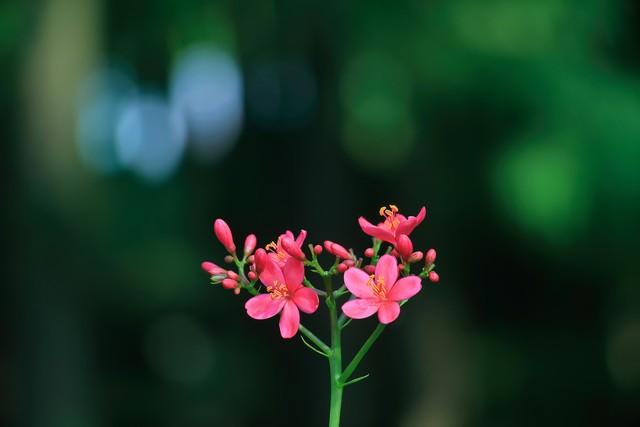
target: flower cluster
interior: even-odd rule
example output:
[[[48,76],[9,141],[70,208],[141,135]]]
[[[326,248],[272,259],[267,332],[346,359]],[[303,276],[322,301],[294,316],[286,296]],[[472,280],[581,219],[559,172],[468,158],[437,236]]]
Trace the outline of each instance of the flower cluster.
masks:
[[[233,269],[227,269],[208,261],[202,263],[202,269],[210,275],[212,283],[239,294],[244,290],[253,296],[244,304],[249,317],[260,320],[271,318],[279,314],[280,335],[284,338],[290,338],[296,335],[300,328],[300,311],[307,314],[314,314],[319,307],[320,297],[324,297],[328,305],[339,306],[343,314],[339,321],[343,325],[351,319],[362,319],[376,314],[381,325],[391,323],[399,317],[401,305],[420,291],[425,278],[434,283],[440,280],[435,270],[436,251],[430,248],[426,253],[415,251],[410,235],[426,216],[426,210],[423,206],[416,216],[404,216],[395,205],[381,207],[379,213],[383,219],[375,225],[362,217],[357,220],[363,232],[372,238],[372,245],[360,256],[338,243],[327,240],[321,244],[309,244],[304,248],[307,232],[302,230],[296,235],[288,230],[275,240],[257,249],[257,239],[253,233],[245,238],[242,254],[238,254],[231,229],[223,219],[217,219],[214,223],[214,234],[228,253],[224,262],[235,265]],[[332,256],[332,263],[327,269],[320,264],[320,257],[324,251]],[[312,272],[323,281],[324,289],[315,286],[311,280]],[[341,286],[334,290],[331,279],[335,276],[340,279]],[[417,265],[419,271],[411,273]],[[342,297],[344,302],[336,303]]]

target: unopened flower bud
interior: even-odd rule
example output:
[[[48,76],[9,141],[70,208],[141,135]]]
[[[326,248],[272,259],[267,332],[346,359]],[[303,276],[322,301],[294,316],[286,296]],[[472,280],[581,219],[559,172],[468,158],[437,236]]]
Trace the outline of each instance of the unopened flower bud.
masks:
[[[367,248],[364,252],[364,254],[365,256],[370,258],[374,256],[374,253],[373,248]]]
[[[330,249],[333,242],[328,240],[325,240],[323,244],[324,245],[324,249],[331,253]]]
[[[224,257],[224,261],[227,263],[233,263],[234,260],[233,257],[234,256],[228,255]]]
[[[248,278],[252,281],[258,280],[257,279],[257,274],[253,271],[249,271],[248,274]]]
[[[396,237],[396,248],[397,250],[404,260],[407,260],[413,251],[413,245],[409,237],[403,234]]]
[[[339,263],[337,267],[338,272],[343,273],[349,268],[345,263]]]
[[[211,281],[214,283],[219,283],[223,280],[227,278],[226,274],[216,274],[211,276]]]
[[[405,265],[400,263],[399,265],[398,263],[398,271],[402,271],[405,267]]]
[[[237,281],[239,277],[237,273],[231,270],[227,271],[227,276],[232,279]]]
[[[260,274],[264,268],[266,264],[268,256],[267,252],[264,249],[261,248],[257,249],[254,255],[254,263],[255,269],[258,274]]]
[[[349,267],[351,267],[355,265],[355,261],[351,259],[346,259],[348,260],[344,260],[343,263]]]
[[[436,259],[436,250],[432,248],[428,250],[425,256],[425,262],[427,266],[428,266],[434,263]]]
[[[241,291],[242,290],[238,287],[234,288],[233,292],[235,295],[239,295]]]
[[[352,257],[351,253],[345,248],[341,245],[336,243],[331,244],[331,248],[330,252],[336,256],[346,260],[347,259],[351,259]]]
[[[257,241],[257,237],[253,234],[249,234],[245,239],[243,251],[245,256],[252,254],[256,247]]]
[[[313,250],[316,255],[320,255],[323,251],[323,247],[320,245],[315,245],[313,248]]]
[[[211,275],[215,275],[224,274],[226,273],[226,270],[222,268],[211,262],[206,261],[201,263],[201,268],[206,272]]]
[[[216,236],[220,242],[225,248],[229,253],[234,253],[236,249],[235,242],[234,244],[232,233],[229,226],[224,220],[220,219],[216,219],[214,223],[214,232]]]
[[[373,265],[367,265],[363,267],[364,271],[368,274],[374,274],[375,272],[375,266]]]
[[[250,265],[254,263],[255,259],[254,255],[252,255],[247,258],[247,261]]]
[[[395,257],[399,257],[400,256],[399,252],[395,249],[393,249],[388,253],[391,255]]]
[[[291,256],[303,262],[306,258],[304,254],[301,249],[293,239],[287,236],[284,236],[281,241],[282,248]]]
[[[438,283],[440,279],[438,273],[434,272],[436,271],[431,271],[428,276],[429,280],[433,283]]]
[[[238,287],[238,283],[237,281],[230,278],[225,278],[227,279],[222,280],[222,286],[226,289],[234,289]]]
[[[423,259],[423,252],[419,251],[415,251],[409,256],[408,261],[409,263],[413,263],[418,262]]]

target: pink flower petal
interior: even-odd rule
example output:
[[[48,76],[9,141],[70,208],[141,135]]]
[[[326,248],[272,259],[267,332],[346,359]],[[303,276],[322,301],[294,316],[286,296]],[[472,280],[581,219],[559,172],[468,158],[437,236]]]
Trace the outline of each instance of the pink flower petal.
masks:
[[[285,282],[290,292],[294,293],[293,292],[300,288],[304,277],[304,266],[302,262],[294,258],[290,258],[286,261],[282,271]]]
[[[245,309],[247,310],[247,314],[251,317],[258,320],[262,320],[270,318],[279,313],[285,303],[285,299],[279,298],[273,299],[270,294],[260,294],[249,299],[245,304]]]
[[[342,306],[342,310],[345,315],[351,318],[356,319],[360,319],[368,317],[374,314],[379,309],[380,303],[378,299],[369,298],[365,299],[356,299],[348,301]]]
[[[351,267],[344,274],[344,281],[347,288],[353,295],[362,298],[374,298],[375,296],[371,287],[368,285],[370,278],[368,274],[359,268]]]
[[[380,322],[384,324],[388,324],[396,320],[400,313],[400,306],[397,302],[393,301],[386,301],[379,306],[378,313],[378,318]]]
[[[395,238],[393,233],[385,229],[380,226],[375,226],[362,217],[361,216],[358,220],[360,226],[364,233],[368,235],[387,242],[391,243],[395,243]]]
[[[301,287],[297,289],[293,295],[293,300],[300,310],[308,314],[314,313],[317,309],[319,305],[319,300],[318,296],[312,289],[305,287]]]
[[[287,300],[281,313],[279,324],[280,331],[282,338],[289,339],[296,335],[298,331],[300,322],[299,319],[299,312],[298,308],[295,303],[291,300]]]
[[[397,279],[398,275],[398,264],[396,258],[391,255],[386,254],[381,257],[378,262],[375,269],[375,274],[377,281],[381,278],[383,279],[387,291],[391,289],[395,283]]]
[[[401,301],[412,297],[418,293],[421,289],[421,279],[417,276],[411,276],[405,277],[398,280],[389,292],[387,296],[389,300],[396,301]]]
[[[277,282],[281,284],[285,283],[284,277],[280,268],[276,262],[271,258],[265,258],[263,269],[259,276],[261,282],[266,286],[270,286]]]
[[[295,241],[299,247],[302,247],[307,235],[307,231],[305,230],[301,230]]]
[[[426,208],[423,206],[416,217],[410,216],[406,222],[402,223],[398,226],[397,233],[405,234],[408,235],[425,219],[426,215]]]
[[[396,230],[396,236],[400,235],[401,234],[409,235],[413,229],[414,229],[417,224],[417,221],[415,217],[411,216],[405,221],[401,222],[398,226]]]

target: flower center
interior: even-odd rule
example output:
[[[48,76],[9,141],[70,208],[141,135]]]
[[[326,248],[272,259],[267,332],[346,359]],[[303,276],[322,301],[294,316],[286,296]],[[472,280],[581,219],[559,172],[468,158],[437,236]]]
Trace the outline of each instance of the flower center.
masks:
[[[386,299],[387,290],[386,290],[384,278],[382,277],[378,277],[377,280],[374,274],[369,276],[367,284],[372,290],[374,294],[378,297],[382,299]]]
[[[279,281],[274,281],[272,285],[267,286],[267,291],[270,295],[272,299],[284,298],[289,296],[289,291],[287,287],[284,283],[280,283]]]
[[[285,261],[288,256],[288,254],[280,247],[281,246],[273,241],[272,242],[265,246],[265,250],[272,253],[276,255],[280,261]]]
[[[391,230],[395,230],[398,226],[400,224],[400,220],[397,218],[398,208],[396,205],[390,204],[387,209],[387,206],[382,206],[379,211],[379,214],[385,219],[384,226]]]

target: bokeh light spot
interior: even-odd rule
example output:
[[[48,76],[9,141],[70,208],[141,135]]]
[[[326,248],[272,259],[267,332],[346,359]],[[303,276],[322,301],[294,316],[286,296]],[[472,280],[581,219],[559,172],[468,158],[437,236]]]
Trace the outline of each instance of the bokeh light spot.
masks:
[[[192,142],[198,158],[211,160],[219,157],[230,149],[241,131],[243,122],[243,84],[240,69],[231,55],[215,46],[196,45],[184,51],[178,58],[172,72],[170,87],[172,105],[184,115],[187,124],[190,142]]]
[[[116,68],[104,67],[93,72],[81,83],[78,104],[78,114],[76,140],[80,158],[86,166],[98,173],[109,174],[117,171],[122,168],[117,156],[115,144],[115,134],[116,122],[125,101],[135,95],[136,89],[134,82],[125,72]]]
[[[176,170],[183,155],[186,139],[186,130],[183,118],[177,111],[170,109],[166,102],[158,96],[150,95],[143,95],[130,98],[123,108],[117,120],[116,137],[116,149],[119,160],[125,166],[149,182],[154,183],[162,182],[169,178]]]
[[[568,240],[585,226],[590,212],[590,204],[588,196],[588,185],[584,171],[574,147],[577,141],[567,135],[556,134],[546,138],[535,138],[517,142],[498,160],[493,177],[493,186],[502,207],[509,217],[527,231],[536,235],[540,233],[552,242],[563,242]]]
[[[568,10],[565,0],[528,0],[515,2],[508,0],[494,0],[478,2],[473,0],[462,0],[450,3],[453,28],[461,41],[471,47],[482,51],[521,56],[547,52],[555,48],[558,44],[558,39],[562,32],[563,26],[568,18]]]

